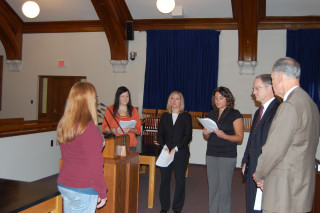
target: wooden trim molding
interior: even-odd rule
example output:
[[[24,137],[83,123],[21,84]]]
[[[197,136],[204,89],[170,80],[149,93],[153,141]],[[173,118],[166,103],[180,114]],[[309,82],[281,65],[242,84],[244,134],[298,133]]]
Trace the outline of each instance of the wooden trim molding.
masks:
[[[102,24],[99,20],[94,20],[92,21],[70,21],[48,22],[25,22],[24,26],[23,27],[23,33],[52,33],[83,32],[99,32],[104,31]]]
[[[147,19],[133,20],[133,25],[134,31],[158,30],[163,29],[169,29],[173,30],[184,29],[195,29],[199,30],[203,29],[222,30],[236,30],[238,26],[237,22],[234,19],[230,18],[191,18],[189,19],[185,18],[183,19]]]
[[[301,16],[297,17],[267,17],[259,22],[259,30],[265,30],[284,29],[293,29],[291,30],[298,29],[319,29],[320,27],[320,16]]]

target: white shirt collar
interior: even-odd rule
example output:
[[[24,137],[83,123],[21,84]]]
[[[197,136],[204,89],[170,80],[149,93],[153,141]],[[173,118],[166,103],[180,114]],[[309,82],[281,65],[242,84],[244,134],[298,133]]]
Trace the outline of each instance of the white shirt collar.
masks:
[[[296,86],[292,87],[289,91],[288,90],[284,97],[283,100],[284,101],[286,101],[288,97],[295,88],[299,87],[300,86]]]
[[[272,98],[265,103],[263,104],[263,108],[264,106],[262,117],[270,104],[275,98],[274,96],[273,98]]]

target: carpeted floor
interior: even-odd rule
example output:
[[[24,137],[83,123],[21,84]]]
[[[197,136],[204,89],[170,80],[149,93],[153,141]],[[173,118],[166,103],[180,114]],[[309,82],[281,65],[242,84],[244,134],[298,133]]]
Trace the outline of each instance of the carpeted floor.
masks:
[[[189,167],[189,175],[186,181],[186,196],[185,203],[182,213],[208,213],[208,187],[206,173],[206,166],[190,164]],[[155,193],[154,205],[153,209],[148,209],[148,199],[147,195],[148,191],[148,171],[144,174],[140,174],[140,183],[139,200],[139,213],[155,213],[160,212],[161,208],[159,198],[160,176],[160,170],[158,167],[156,170]],[[245,185],[242,181],[241,170],[239,169],[235,169],[232,185],[232,208],[231,213],[245,213]],[[173,198],[174,188],[174,176],[172,177],[171,192],[171,202]],[[174,212],[171,209],[170,212]]]
[[[189,167],[189,175],[186,181],[186,196],[185,203],[182,213],[208,213],[208,189],[206,173],[206,166],[190,164]],[[160,212],[161,208],[159,198],[160,176],[160,171],[158,167],[156,170],[155,193],[154,203],[154,207],[151,209],[148,208],[148,180],[149,182],[148,167],[145,173],[140,175],[139,184],[139,213],[155,213]],[[231,213],[245,213],[245,185],[242,181],[241,170],[239,169],[235,169],[232,185],[232,208]],[[51,182],[55,183],[57,179],[57,174],[37,181],[38,182]],[[171,192],[171,201],[174,191],[174,185],[175,187],[174,176],[172,177]],[[172,210],[169,212],[173,212]]]

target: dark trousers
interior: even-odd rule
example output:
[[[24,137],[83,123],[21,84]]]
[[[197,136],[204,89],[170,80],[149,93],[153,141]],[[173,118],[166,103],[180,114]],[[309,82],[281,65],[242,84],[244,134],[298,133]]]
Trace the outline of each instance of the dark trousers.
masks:
[[[185,198],[185,174],[188,164],[189,158],[190,157],[182,155],[180,157],[177,153],[172,163],[167,167],[162,167],[160,168],[161,174],[161,181],[159,197],[160,197],[161,208],[164,210],[169,210],[170,208],[170,184],[172,175],[172,171],[174,171],[175,179],[175,190],[172,208],[175,211],[181,211],[183,207]]]
[[[251,171],[248,175],[246,182],[246,207],[247,213],[260,213],[263,211],[257,211],[253,209],[255,201],[257,188],[256,184],[253,179]]]

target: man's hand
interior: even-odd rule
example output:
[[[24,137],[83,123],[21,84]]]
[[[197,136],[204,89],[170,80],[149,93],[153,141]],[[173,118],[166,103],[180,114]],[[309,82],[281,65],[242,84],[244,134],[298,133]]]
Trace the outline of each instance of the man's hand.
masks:
[[[257,187],[261,188],[262,191],[263,189],[264,180],[260,181],[259,182],[256,178],[255,172],[253,175],[253,179],[256,183]]]
[[[242,175],[244,175],[245,170],[246,166],[245,162],[242,166]]]

